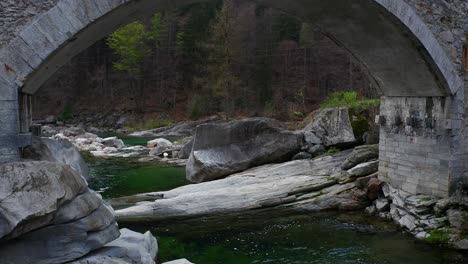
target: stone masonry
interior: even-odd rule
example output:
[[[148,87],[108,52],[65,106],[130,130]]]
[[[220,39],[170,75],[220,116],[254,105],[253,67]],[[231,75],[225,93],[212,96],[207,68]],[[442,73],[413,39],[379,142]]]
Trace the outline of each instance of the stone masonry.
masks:
[[[444,197],[454,192],[465,168],[464,162],[468,160],[468,122],[466,122],[465,93],[468,89],[467,70],[462,67],[463,46],[467,45],[468,17],[468,2],[460,0],[356,0],[351,3],[345,0],[315,1],[256,0],[265,4],[280,7],[300,15],[307,15],[305,4],[317,12],[320,7],[329,12],[334,23],[323,24],[333,33],[347,43],[350,50],[365,58],[370,72],[379,75],[374,80],[380,84],[383,94],[380,119],[381,127],[381,179],[412,193],[420,193]],[[28,131],[28,115],[31,107],[28,103],[28,96],[18,96],[18,93],[34,94],[38,87],[60,67],[81,51],[124,23],[138,17],[142,12],[180,6],[201,0],[0,0],[0,163],[19,159],[19,148],[28,144],[27,135],[19,133]],[[359,34],[371,41],[364,42],[351,32],[356,29]],[[315,13],[315,17],[321,17],[321,13]],[[385,34],[387,28],[393,34]]]

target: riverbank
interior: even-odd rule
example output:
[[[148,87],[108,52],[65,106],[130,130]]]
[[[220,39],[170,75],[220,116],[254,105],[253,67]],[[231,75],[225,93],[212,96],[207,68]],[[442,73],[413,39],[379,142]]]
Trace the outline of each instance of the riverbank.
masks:
[[[439,199],[406,194],[378,181],[378,145],[353,147],[355,141],[347,114],[340,108],[319,113],[303,130],[289,131],[275,120],[256,118],[226,122],[220,121],[201,123],[195,126],[182,124],[152,131],[153,135],[169,135],[188,127],[192,129],[188,137],[171,139],[130,137],[131,142],[139,142],[135,147],[112,135],[97,136],[78,127],[69,127],[58,131],[52,138],[68,140],[81,150],[91,155],[96,168],[107,167],[90,178],[90,183],[107,197],[117,211],[116,218],[122,224],[130,226],[162,223],[170,221],[176,222],[237,214],[259,213],[263,215],[281,213],[307,214],[325,211],[362,211],[366,208],[368,214],[392,221],[421,240],[465,249],[463,228],[464,211],[459,208],[459,203],[453,203],[441,208]],[[162,172],[161,162],[182,165],[188,180],[199,184],[179,182],[178,178],[169,179],[165,188],[162,182],[172,175]],[[119,179],[120,183],[113,187],[108,181],[112,178]],[[335,146],[340,146],[351,150],[341,151]],[[111,167],[115,173],[105,173]],[[174,179],[177,184],[171,185]]]

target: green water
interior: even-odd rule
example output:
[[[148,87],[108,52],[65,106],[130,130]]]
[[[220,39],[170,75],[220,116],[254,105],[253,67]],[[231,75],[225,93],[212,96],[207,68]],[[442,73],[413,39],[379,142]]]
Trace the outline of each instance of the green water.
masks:
[[[130,159],[117,158],[107,159],[99,159],[88,157],[86,159],[90,168],[90,177],[88,181],[91,188],[101,193],[104,198],[111,198],[131,195],[148,192],[165,191],[179,187],[187,184],[185,177],[185,169],[181,167],[172,167],[157,163],[143,163]]]
[[[455,264],[468,263],[468,256],[463,253],[419,242],[410,236],[401,232],[391,223],[368,217],[361,213],[353,214],[328,213],[324,214],[288,215],[284,213],[258,212],[254,211],[242,216],[219,217],[210,219],[202,218],[186,221],[172,221],[168,223],[143,223],[128,225],[120,224],[120,226],[143,232],[149,230],[158,238],[160,250],[160,261],[167,261],[184,257],[197,264],[239,264],[262,263],[288,264],[311,263],[324,264],[357,263],[368,264],[372,263],[409,264]],[[97,159],[87,157],[91,170],[90,187],[101,192],[106,199],[146,192],[169,190],[186,184],[183,168],[169,167],[162,164],[149,164],[127,159]]]
[[[155,139],[156,138],[138,137],[134,137],[127,135],[123,134],[107,133],[102,133],[98,135],[98,136],[102,138],[111,137],[118,137],[118,138],[123,140],[124,144],[128,146],[146,146],[148,141]]]
[[[439,247],[416,241],[408,235],[402,233],[391,223],[368,217],[360,213],[355,214],[321,213],[302,215],[270,214],[251,215],[240,217],[226,217],[219,219],[199,219],[186,222],[131,225],[126,227],[140,231],[150,230],[157,235],[160,246],[160,261],[167,261],[180,258],[186,258],[197,264],[239,264],[262,263],[288,264],[293,263],[338,264],[345,263],[358,263],[367,264],[376,263],[399,264],[445,264],[468,263],[468,256],[457,251],[445,249]]]

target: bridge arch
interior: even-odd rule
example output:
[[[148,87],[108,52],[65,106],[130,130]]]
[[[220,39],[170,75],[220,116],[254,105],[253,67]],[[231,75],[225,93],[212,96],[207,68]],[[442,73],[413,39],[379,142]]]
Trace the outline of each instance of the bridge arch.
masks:
[[[381,131],[381,147],[388,148],[387,140],[391,140],[394,134],[401,136],[401,144],[422,137],[440,137],[441,133],[446,143],[454,145],[448,141],[458,127],[456,120],[461,120],[459,108],[463,108],[463,81],[452,62],[428,26],[404,0],[287,0],[255,0],[261,4],[282,9],[316,25],[334,40],[352,53],[365,67],[384,97],[383,112],[387,112],[385,121],[381,121],[381,125],[388,128]],[[62,66],[77,54],[123,25],[145,15],[207,0],[59,0],[53,8],[38,16],[21,30],[0,52],[0,162],[15,160],[19,158],[18,147],[28,144],[29,135],[21,133],[29,132],[30,117],[29,96],[34,94],[42,84]],[[427,123],[427,115],[438,119],[437,132],[420,131],[394,130],[402,127],[395,119],[403,119],[403,123],[412,118],[418,118]],[[406,189],[416,192],[432,193],[442,196],[449,192],[448,187],[438,193],[415,187],[412,185]],[[454,178],[447,170],[448,176],[442,180],[447,186],[453,184]],[[436,106],[427,111],[427,98],[435,98]],[[390,161],[382,160],[384,173],[392,165],[399,167]],[[389,109],[394,107],[404,108],[397,118]],[[434,148],[439,148],[442,143],[437,141],[426,143]],[[394,184],[401,185],[409,182],[397,179]],[[428,159],[426,154],[421,164],[425,165]],[[418,117],[413,116],[415,111],[419,111]],[[388,176],[390,181],[397,176]],[[428,112],[437,111],[436,115]],[[390,152],[395,153],[395,146]],[[431,123],[430,129],[435,129]]]

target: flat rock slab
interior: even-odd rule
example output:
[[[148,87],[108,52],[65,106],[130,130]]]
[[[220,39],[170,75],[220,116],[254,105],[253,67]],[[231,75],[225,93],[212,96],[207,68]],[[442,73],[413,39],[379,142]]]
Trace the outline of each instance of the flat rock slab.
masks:
[[[137,199],[143,196],[152,197],[164,197],[156,200],[141,202],[134,206],[116,211],[116,218],[120,221],[160,220],[195,217],[206,215],[213,215],[271,207],[296,201],[298,197],[304,194],[320,190],[336,184],[336,178],[330,177],[340,171],[340,166],[350,152],[346,151],[335,155],[312,160],[300,160],[277,164],[271,164],[253,168],[243,172],[232,175],[226,178],[214,181],[180,187],[170,191],[138,195]]]

